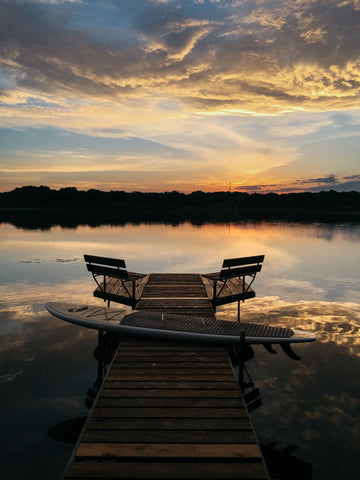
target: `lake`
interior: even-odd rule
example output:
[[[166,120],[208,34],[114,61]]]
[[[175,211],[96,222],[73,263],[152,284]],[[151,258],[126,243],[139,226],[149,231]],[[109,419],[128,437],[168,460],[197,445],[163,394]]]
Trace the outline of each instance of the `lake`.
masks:
[[[60,422],[88,415],[84,401],[97,376],[97,362],[92,356],[98,340],[96,332],[65,323],[49,315],[43,307],[50,300],[103,304],[91,295],[95,285],[83,262],[83,253],[126,259],[129,270],[141,272],[174,272],[205,273],[219,270],[223,258],[265,254],[264,265],[253,286],[257,297],[241,304],[241,319],[286,327],[299,327],[316,333],[318,341],[293,348],[302,360],[294,361],[280,350],[275,356],[260,346],[254,347],[255,356],[247,364],[247,369],[260,392],[262,405],[250,414],[258,440],[272,459],[271,471],[274,478],[330,479],[357,478],[360,467],[360,306],[359,283],[360,261],[360,225],[356,223],[304,223],[248,221],[228,224],[179,225],[147,224],[91,227],[83,225],[73,228],[25,229],[6,223],[0,224],[0,360],[0,392],[2,445],[0,474],[3,479],[60,479],[74,446],[49,435]],[[217,318],[236,321],[237,303],[217,308]]]

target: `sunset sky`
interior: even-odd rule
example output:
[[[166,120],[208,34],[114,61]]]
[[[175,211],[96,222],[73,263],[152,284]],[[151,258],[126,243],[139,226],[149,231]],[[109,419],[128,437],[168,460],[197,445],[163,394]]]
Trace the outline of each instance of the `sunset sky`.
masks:
[[[0,0],[0,192],[24,185],[47,185],[53,188],[75,186],[79,189],[158,191],[220,191],[274,192],[336,190],[341,191],[360,190],[360,0],[203,0],[183,1],[161,0],[33,0]]]

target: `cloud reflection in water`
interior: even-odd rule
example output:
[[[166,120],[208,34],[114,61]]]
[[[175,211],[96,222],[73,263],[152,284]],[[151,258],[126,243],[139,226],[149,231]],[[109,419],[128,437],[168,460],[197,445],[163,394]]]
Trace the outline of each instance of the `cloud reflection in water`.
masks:
[[[360,356],[360,304],[352,302],[301,301],[294,303],[284,301],[277,297],[264,297],[253,299],[241,304],[241,320],[246,321],[290,328],[296,328],[316,332],[317,341],[323,343],[335,343],[346,347],[351,355]],[[218,319],[235,319],[237,314],[237,305],[229,304],[218,309],[217,315]]]

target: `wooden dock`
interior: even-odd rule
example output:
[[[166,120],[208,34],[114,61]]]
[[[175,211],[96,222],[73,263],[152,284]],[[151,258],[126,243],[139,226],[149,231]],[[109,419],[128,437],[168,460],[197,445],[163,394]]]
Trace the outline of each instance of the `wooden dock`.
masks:
[[[162,311],[175,314],[177,313],[193,315],[204,317],[214,317],[214,311],[207,294],[207,291],[199,274],[158,274],[154,273],[149,275],[139,300],[136,305],[136,310]]]
[[[65,473],[64,479],[143,479],[208,479],[269,479],[242,395],[234,375],[226,347],[173,343],[125,337],[121,342],[97,399],[86,423],[73,457]],[[136,309],[214,316],[213,309],[200,276],[195,274],[151,274],[144,288]]]

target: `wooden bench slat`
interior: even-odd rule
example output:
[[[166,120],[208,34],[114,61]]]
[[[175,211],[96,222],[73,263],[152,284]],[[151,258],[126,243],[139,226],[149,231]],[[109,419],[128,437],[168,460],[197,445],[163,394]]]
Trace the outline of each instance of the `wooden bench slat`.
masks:
[[[255,274],[261,271],[262,265],[257,265],[253,266],[248,266],[229,269],[225,269],[221,270],[220,274],[220,278],[227,278],[243,276]]]
[[[96,264],[106,265],[111,266],[115,266],[121,268],[126,269],[126,265],[124,260],[123,259],[119,259],[106,257],[90,255],[85,254],[84,256],[85,262]]]
[[[91,273],[103,275],[111,277],[127,279],[128,277],[128,272],[119,268],[106,267],[104,266],[99,265],[87,264],[87,267],[88,271],[93,272]]]
[[[257,256],[253,256],[237,258],[229,259],[225,259],[223,262],[222,268],[229,268],[235,266],[245,265],[258,263],[262,263],[264,260],[264,255],[261,255]]]

